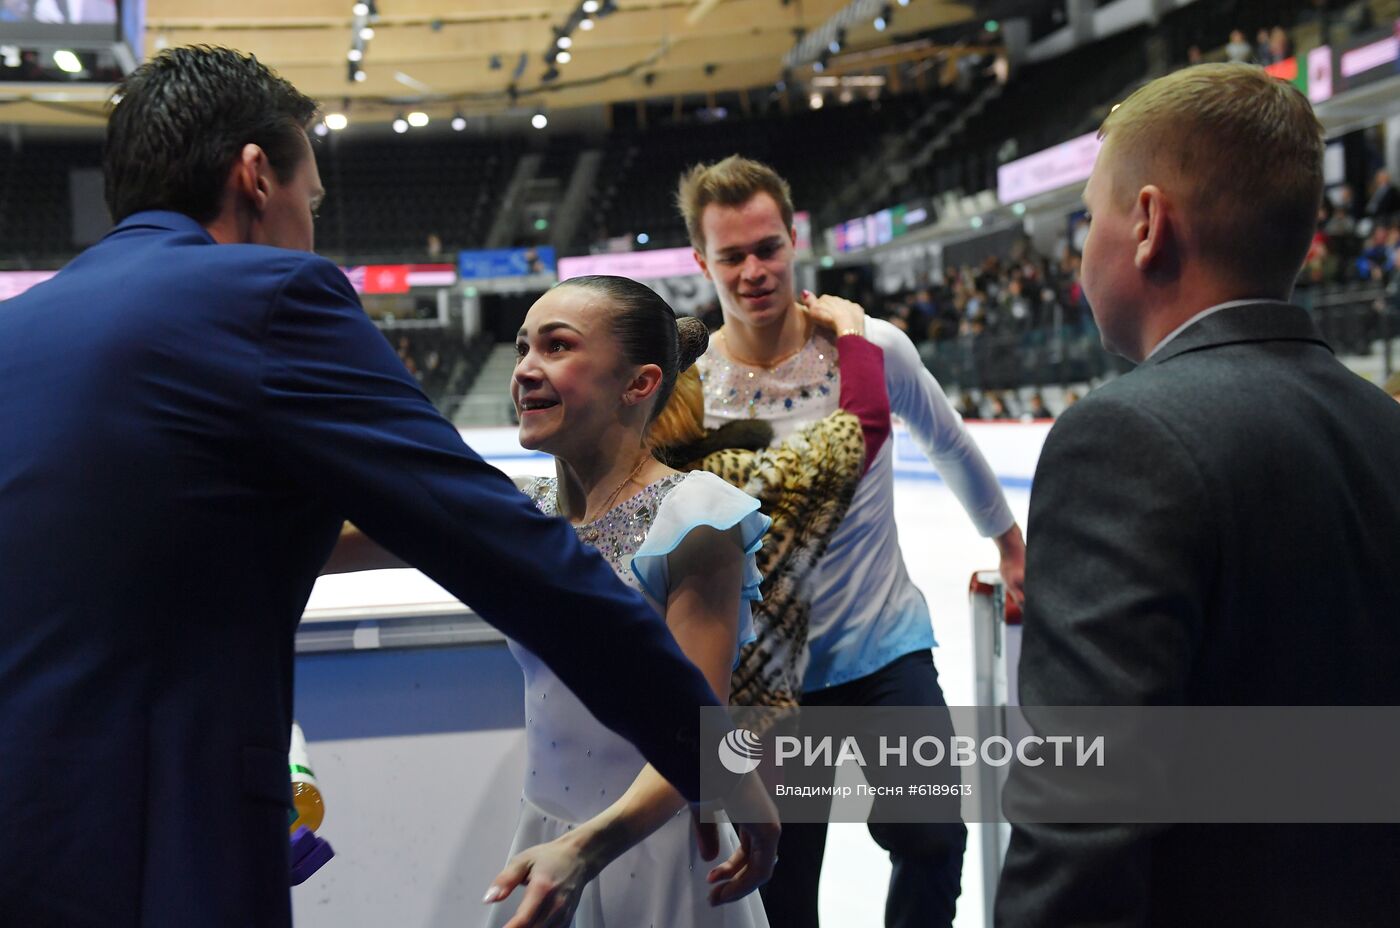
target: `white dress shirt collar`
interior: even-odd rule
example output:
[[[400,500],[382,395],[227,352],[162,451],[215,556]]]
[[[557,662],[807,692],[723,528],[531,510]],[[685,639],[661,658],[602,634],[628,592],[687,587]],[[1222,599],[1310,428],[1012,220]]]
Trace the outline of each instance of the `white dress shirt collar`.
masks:
[[[1167,344],[1188,328],[1210,315],[1222,310],[1239,306],[1263,302],[1278,303],[1282,301],[1270,298],[1248,298],[1228,301],[1208,308],[1192,316],[1161,339],[1145,357],[1144,361],[1156,354]]]

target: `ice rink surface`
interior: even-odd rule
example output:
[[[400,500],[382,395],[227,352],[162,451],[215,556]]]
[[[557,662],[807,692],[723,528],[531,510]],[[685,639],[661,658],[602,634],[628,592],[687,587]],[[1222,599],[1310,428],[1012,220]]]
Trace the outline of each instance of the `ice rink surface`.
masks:
[[[938,646],[933,653],[944,695],[950,705],[972,705],[974,662],[968,587],[973,572],[997,567],[997,551],[991,541],[979,537],[944,483],[919,479],[896,480],[896,513],[903,552],[909,573],[928,601]],[[884,894],[873,889],[887,885],[890,869],[888,855],[874,843],[863,824],[838,823],[830,826],[821,883],[820,910],[823,924],[843,928],[882,928]],[[982,901],[983,874],[980,869],[980,840],[978,829],[970,828],[955,928],[982,928],[987,924]],[[1024,528],[1030,493],[1015,480],[1016,487],[1004,488],[1009,504]]]

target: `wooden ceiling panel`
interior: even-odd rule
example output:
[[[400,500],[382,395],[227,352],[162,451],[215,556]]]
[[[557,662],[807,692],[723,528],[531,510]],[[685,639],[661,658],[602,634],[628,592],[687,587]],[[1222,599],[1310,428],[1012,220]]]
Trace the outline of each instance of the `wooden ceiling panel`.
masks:
[[[244,0],[235,7],[219,0],[149,0],[147,50],[196,43],[223,45],[252,52],[305,92],[327,102],[348,98],[366,119],[390,119],[396,110],[414,104],[430,111],[496,112],[511,105],[507,92],[521,54],[529,57],[517,85],[520,105],[543,98],[558,107],[627,101],[665,95],[737,89],[776,81],[799,28],[815,29],[846,6],[847,0],[722,0],[693,25],[686,20],[701,0],[618,0],[619,12],[596,21],[592,31],[574,30],[571,62],[559,66],[559,79],[543,85],[544,55],[580,0],[382,0],[362,64],[367,80],[349,81],[347,55],[352,39],[352,0]],[[855,50],[889,44],[903,37],[971,18],[971,4],[962,0],[912,0],[908,7],[893,6],[893,27],[878,34],[868,22],[850,27],[846,47]],[[103,96],[100,90],[74,91],[76,111],[20,102],[0,108],[0,120],[49,123],[101,122],[100,107],[80,101]],[[630,67],[634,73],[605,80],[599,78]],[[22,98],[22,84],[0,90]]]

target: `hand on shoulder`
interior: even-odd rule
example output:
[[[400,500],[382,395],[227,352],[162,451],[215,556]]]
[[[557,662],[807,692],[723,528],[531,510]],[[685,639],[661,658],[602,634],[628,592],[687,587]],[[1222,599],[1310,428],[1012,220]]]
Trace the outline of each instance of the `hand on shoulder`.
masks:
[[[839,337],[846,335],[865,336],[865,312],[859,304],[843,298],[827,294],[819,296],[805,290],[800,295],[798,304],[818,326],[827,329]]]

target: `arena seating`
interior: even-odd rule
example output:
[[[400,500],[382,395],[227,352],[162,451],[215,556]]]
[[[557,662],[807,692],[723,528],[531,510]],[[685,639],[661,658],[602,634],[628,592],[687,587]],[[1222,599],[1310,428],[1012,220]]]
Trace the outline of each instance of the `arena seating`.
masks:
[[[791,114],[776,113],[750,118],[731,118],[707,124],[684,121],[611,137],[590,209],[595,221],[587,231],[595,241],[617,235],[647,233],[652,247],[684,245],[689,241],[675,208],[676,181],[687,167],[738,153],[770,163],[790,181],[796,209],[817,210],[849,174],[876,152],[885,135],[905,123],[930,100],[916,94],[886,98],[878,103],[863,101],[811,110],[805,100],[794,101]]]
[[[45,269],[59,266],[81,250],[72,243],[73,228],[69,194],[69,171],[75,168],[101,168],[101,143],[94,138],[80,141],[50,141],[26,140],[20,148],[0,143],[0,258],[4,267]]]
[[[483,140],[453,135],[405,139],[363,139],[335,136],[315,146],[321,175],[328,193],[317,224],[318,250],[326,254],[352,256],[362,260],[376,256],[422,256],[429,233],[438,235],[445,253],[482,246],[524,144],[517,138]]]

